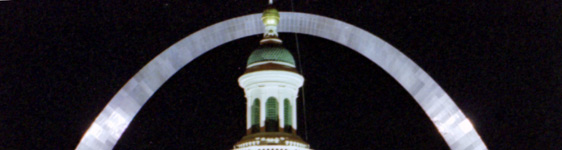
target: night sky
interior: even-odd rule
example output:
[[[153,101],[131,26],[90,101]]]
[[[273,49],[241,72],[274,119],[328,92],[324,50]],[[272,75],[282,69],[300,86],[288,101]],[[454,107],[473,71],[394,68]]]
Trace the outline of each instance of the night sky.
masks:
[[[95,118],[118,90],[138,71],[154,57],[177,41],[205,27],[224,20],[253,13],[260,13],[266,6],[266,0],[241,0],[167,1],[137,2],[107,1],[85,1],[64,3],[38,2],[0,2],[0,126],[0,149],[73,149]],[[471,121],[489,149],[562,149],[562,3],[541,1],[517,2],[451,2],[443,0],[428,2],[394,0],[388,1],[294,0],[294,10],[334,18],[360,27],[383,39],[407,55],[430,75],[451,97]],[[302,95],[299,99],[299,134],[315,149],[449,149],[429,119],[411,96],[385,71],[358,53],[339,44],[316,37],[301,34],[283,33],[284,46],[297,58],[297,42],[300,48],[300,61],[305,82],[304,89],[306,114],[303,114]],[[168,80],[147,102],[122,136],[114,149],[228,149],[245,134],[245,100],[243,90],[238,86],[237,79],[244,71],[247,58],[257,46],[261,34],[237,40],[218,47],[194,60]],[[291,0],[280,0],[275,2],[280,11],[291,11]]]

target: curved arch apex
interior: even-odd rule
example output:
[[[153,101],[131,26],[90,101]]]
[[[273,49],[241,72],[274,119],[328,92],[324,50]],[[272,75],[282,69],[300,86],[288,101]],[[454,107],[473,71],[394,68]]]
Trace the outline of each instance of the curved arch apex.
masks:
[[[281,12],[281,21],[279,25],[279,31],[306,34],[323,38],[336,42],[356,51],[375,63],[388,73],[402,85],[421,107],[434,124],[451,149],[456,150],[463,150],[468,149],[475,150],[488,149],[468,119],[439,85],[422,69],[404,54],[380,38],[362,29],[347,23],[334,19],[312,14],[292,12]],[[109,150],[113,148],[135,115],[160,86],[185,65],[202,54],[218,46],[237,39],[262,33],[261,14],[252,14],[223,21],[200,30],[190,35],[176,43],[157,56],[146,65],[123,86],[100,113],[82,138],[76,149],[85,150]]]

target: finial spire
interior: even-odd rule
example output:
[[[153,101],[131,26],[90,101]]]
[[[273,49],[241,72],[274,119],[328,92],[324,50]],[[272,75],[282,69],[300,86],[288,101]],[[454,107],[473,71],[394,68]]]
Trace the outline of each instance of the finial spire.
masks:
[[[280,20],[280,16],[278,10],[273,7],[268,7],[263,13],[261,18],[265,26],[265,30],[263,39],[260,42],[260,44],[271,43],[276,44],[280,44],[283,42],[278,38],[277,25],[278,25]],[[268,1],[272,3],[273,0]]]

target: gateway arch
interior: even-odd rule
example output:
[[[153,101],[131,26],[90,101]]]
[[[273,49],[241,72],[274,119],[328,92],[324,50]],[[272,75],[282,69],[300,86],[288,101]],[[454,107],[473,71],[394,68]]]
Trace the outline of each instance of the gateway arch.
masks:
[[[279,25],[279,32],[287,32],[305,34],[319,37],[330,40],[343,45],[361,54],[379,66],[394,78],[418,103],[436,127],[450,148],[454,150],[479,150],[487,148],[471,123],[446,93],[428,74],[409,58],[391,45],[369,32],[347,23],[334,19],[312,14],[292,12],[281,12],[281,21]],[[245,37],[262,33],[261,12],[231,19],[209,26],[194,33],[174,44],[150,61],[123,86],[100,113],[82,138],[76,149],[83,150],[101,150],[112,149],[135,116],[141,108],[158,89],[172,76],[184,66],[202,54],[228,42]]]

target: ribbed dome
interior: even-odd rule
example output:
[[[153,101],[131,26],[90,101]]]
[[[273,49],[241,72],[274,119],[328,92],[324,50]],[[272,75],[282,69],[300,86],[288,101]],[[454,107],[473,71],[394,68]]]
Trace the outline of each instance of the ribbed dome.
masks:
[[[295,65],[295,61],[291,53],[286,49],[280,46],[261,46],[261,47],[253,51],[248,60],[247,65],[249,65],[257,62],[266,61],[278,61],[288,63],[294,65]]]

